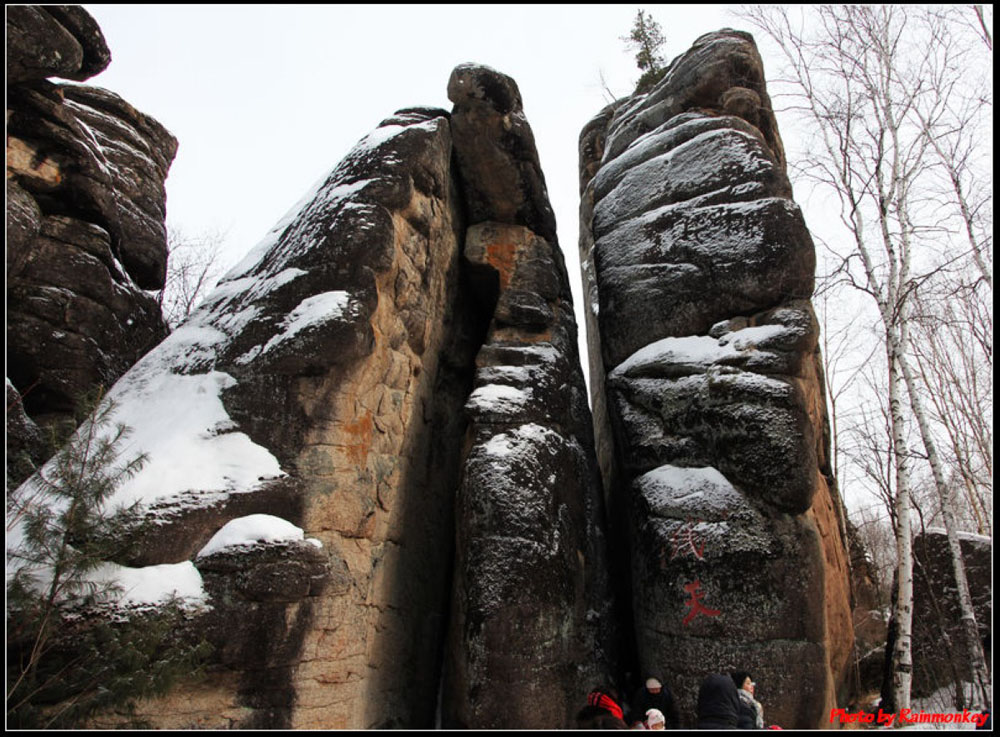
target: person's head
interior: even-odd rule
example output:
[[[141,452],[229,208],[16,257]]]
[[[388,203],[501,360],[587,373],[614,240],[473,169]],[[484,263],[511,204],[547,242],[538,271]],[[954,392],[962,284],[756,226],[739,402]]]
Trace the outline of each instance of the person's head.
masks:
[[[646,690],[654,694],[660,693],[662,686],[661,682],[654,677],[650,677],[645,683]]]
[[[615,687],[606,683],[602,683],[595,686],[591,689],[590,693],[602,693],[607,695],[616,701],[619,700],[619,693]]]
[[[653,708],[646,710],[646,717],[645,722],[648,729],[653,730],[660,730],[665,729],[665,718],[663,714],[660,710]]]
[[[753,692],[755,684],[753,683],[751,675],[747,672],[741,671],[735,671],[730,674],[733,681],[738,689],[741,689],[749,693]]]
[[[740,698],[735,684],[730,675],[721,673],[707,675],[699,688],[697,700],[697,716],[699,721],[710,719],[723,721],[735,727],[740,709]]]

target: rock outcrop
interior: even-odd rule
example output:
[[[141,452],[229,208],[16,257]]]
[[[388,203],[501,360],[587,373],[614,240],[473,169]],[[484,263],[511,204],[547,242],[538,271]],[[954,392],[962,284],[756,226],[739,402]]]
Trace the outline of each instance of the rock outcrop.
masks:
[[[296,525],[322,544],[323,592],[283,602],[278,613],[261,610],[233,627],[232,599],[208,594],[222,627],[209,629],[227,670],[237,675],[231,685],[219,674],[213,679],[211,708],[185,718],[207,726],[314,728],[429,726],[433,722],[447,616],[454,529],[453,496],[458,483],[463,426],[461,410],[469,392],[477,313],[464,307],[460,274],[461,214],[451,178],[451,139],[447,113],[437,109],[402,110],[371,133],[223,280],[198,311],[120,381],[112,393],[124,406],[164,392],[166,384],[177,384],[174,408],[186,413],[210,391],[222,410],[213,427],[173,425],[174,443],[188,432],[210,460],[214,443],[239,443],[254,450],[260,467],[241,464],[241,476],[197,472],[172,487],[161,485],[149,506],[150,531],[137,531],[139,563],[147,566],[187,558],[207,573],[198,551],[225,522],[253,514],[273,514]],[[284,644],[269,661],[243,659],[263,637]],[[160,457],[154,447],[145,474],[155,474]]]
[[[749,34],[727,30],[701,37],[689,52],[676,59],[652,91],[609,105],[581,134],[581,259],[587,293],[591,378],[599,457],[611,509],[623,510],[612,522],[612,536],[628,543],[629,554],[613,562],[619,575],[630,576],[638,668],[667,677],[686,719],[693,715],[697,685],[707,673],[739,669],[752,671],[768,708],[768,721],[795,727],[822,727],[844,684],[852,643],[848,564],[839,502],[829,467],[817,324],[809,299],[813,287],[814,249],[785,174],[784,154],[766,90],[759,56]]]
[[[567,727],[579,705],[581,681],[607,677],[613,644],[601,645],[608,630],[601,501],[569,286],[537,157],[513,80],[484,66],[462,65],[452,77],[509,94],[517,104],[500,109],[493,94],[455,93],[456,109],[408,108],[384,120],[229,273],[195,313],[118,381],[108,396],[150,460],[143,471],[124,485],[115,500],[141,500],[147,513],[118,564],[134,567],[191,565],[199,571],[208,608],[191,626],[204,632],[218,653],[207,681],[142,706],[139,713],[159,727],[376,728],[431,727],[439,719],[458,726]],[[293,525],[317,544],[257,545],[205,554],[205,547],[221,527],[262,515]],[[511,712],[511,693],[524,709]]]
[[[942,689],[954,689],[954,683],[971,683],[973,676],[966,654],[968,650],[967,636],[961,622],[961,613],[950,550],[946,531],[939,528],[928,528],[914,538],[913,640],[912,647],[914,668],[911,690],[914,697],[926,697]],[[978,628],[985,653],[989,659],[992,630],[992,541],[989,537],[961,532],[959,538]],[[956,708],[967,708],[969,703],[955,703]],[[966,686],[965,697],[970,694]]]
[[[11,8],[7,44],[16,54],[8,106],[8,336],[12,373],[9,422],[26,450],[80,388],[117,379],[107,398],[147,463],[108,504],[139,502],[144,516],[122,542],[115,570],[159,580],[170,594],[168,570],[185,572],[191,629],[216,647],[205,679],[139,705],[136,715],[158,728],[570,728],[588,690],[601,682],[627,687],[626,672],[650,671],[668,682],[688,723],[703,675],[738,668],[753,671],[772,721],[786,726],[821,727],[844,682],[852,641],[846,558],[837,492],[829,468],[816,319],[811,309],[814,251],[785,174],[784,157],[752,38],[729,30],[701,38],[648,94],[609,105],[581,135],[582,247],[594,411],[588,410],[569,283],[539,158],[515,80],[486,66],[460,64],[447,84],[453,111],[413,106],[384,119],[278,223],[182,325],[126,371],[163,330],[148,290],[163,284],[163,182],[175,143],[161,127],[106,91],[49,84],[47,75],[84,78],[109,60],[98,29],[79,8]],[[104,714],[92,726],[121,725],[120,715]]]
[[[855,671],[857,683],[852,685],[852,690],[860,699],[879,691],[882,685],[890,605],[886,594],[892,582],[880,580],[879,572],[857,529],[851,521],[847,520],[847,532],[850,555],[851,586],[853,603],[852,618],[855,641]]]
[[[99,28],[86,11],[76,6],[10,6],[7,13],[7,222],[7,372],[30,418],[45,426],[70,418],[76,399],[98,385],[109,386],[167,333],[157,300],[146,291],[163,288],[167,255],[164,181],[177,147],[176,141],[158,122],[136,110],[118,96],[100,88],[49,82],[48,76],[82,81],[105,69],[111,57]]]
[[[462,65],[453,72],[447,91],[455,106],[451,119],[467,217],[464,253],[471,286],[491,320],[485,340],[477,355],[474,388],[465,406],[471,417],[457,505],[457,549],[447,674],[444,691],[444,726],[484,728],[550,728],[569,725],[579,706],[581,684],[601,675],[600,634],[593,623],[610,619],[603,559],[603,519],[586,392],[577,349],[577,334],[568,277],[555,236],[555,223],[533,141],[515,81],[484,66]]]

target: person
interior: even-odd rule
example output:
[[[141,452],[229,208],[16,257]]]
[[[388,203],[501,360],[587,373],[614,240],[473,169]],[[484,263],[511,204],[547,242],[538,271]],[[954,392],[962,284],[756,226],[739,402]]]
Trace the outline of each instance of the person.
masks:
[[[730,676],[723,674],[711,674],[705,678],[699,689],[697,704],[697,729],[737,729],[740,701],[735,684]]]
[[[663,715],[665,719],[665,729],[679,729],[679,717],[674,698],[670,690],[662,685],[661,681],[654,677],[650,677],[636,692],[632,700],[632,720],[644,720],[647,710],[651,708],[658,709]]]
[[[651,708],[645,712],[645,728],[651,730],[661,730],[665,729],[665,716],[659,709]]]
[[[609,711],[601,707],[588,704],[579,711],[576,716],[577,729],[628,729],[624,721],[616,717]]]
[[[629,728],[624,721],[624,711],[618,703],[619,698],[617,691],[613,688],[599,686],[591,690],[587,697],[587,707],[594,707],[605,711],[615,721],[615,726],[610,726],[611,721],[592,711],[588,712],[595,721],[603,722],[596,728]],[[578,721],[581,715],[578,714]]]
[[[762,705],[754,697],[755,685],[750,674],[743,671],[736,671],[731,673],[732,680],[737,687],[737,693],[740,699],[740,707],[737,727],[741,729],[764,729]]]

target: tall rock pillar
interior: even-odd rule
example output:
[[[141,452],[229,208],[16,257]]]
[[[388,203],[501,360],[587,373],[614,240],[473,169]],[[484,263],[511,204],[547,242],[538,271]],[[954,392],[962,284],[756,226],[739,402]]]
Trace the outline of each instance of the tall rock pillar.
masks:
[[[616,563],[629,574],[638,666],[666,678],[679,700],[682,717],[693,717],[698,685],[707,673],[748,669],[758,683],[768,722],[797,728],[825,726],[846,674],[852,642],[846,547],[841,534],[840,506],[830,469],[817,323],[811,304],[815,251],[786,176],[784,154],[764,82],[761,60],[750,34],[726,30],[700,37],[689,51],[675,60],[651,93],[618,101],[587,125],[581,137],[581,258],[588,301],[588,333],[599,455],[607,493],[621,516],[613,521],[614,534],[628,539],[628,554]]]
[[[517,85],[510,77],[483,66],[461,65],[453,72],[447,91],[455,105],[451,119],[455,153],[467,218],[464,253],[472,289],[493,319],[476,359],[475,387],[466,404],[470,419],[456,513],[457,540],[451,626],[444,697],[444,725],[480,728],[557,728],[569,726],[590,681],[601,671],[597,623],[607,621],[608,597],[600,595],[604,583],[602,515],[586,391],[576,346],[576,329],[569,284],[530,127],[525,119]]]

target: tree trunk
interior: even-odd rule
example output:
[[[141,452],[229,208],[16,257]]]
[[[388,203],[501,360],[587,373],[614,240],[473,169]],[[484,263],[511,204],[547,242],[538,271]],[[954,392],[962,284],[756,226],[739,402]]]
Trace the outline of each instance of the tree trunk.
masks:
[[[889,376],[889,399],[891,411],[897,483],[896,504],[897,525],[896,538],[898,569],[896,600],[893,615],[897,625],[896,639],[893,651],[893,699],[897,710],[910,708],[910,692],[912,677],[912,627],[913,569],[909,461],[905,444],[902,402],[900,397],[899,362],[891,344],[888,348]]]
[[[986,664],[977,624],[958,534],[958,527],[955,517],[955,501],[951,488],[946,482],[940,458],[937,452],[919,393],[916,380],[904,355],[900,354],[897,358],[908,390],[912,410],[918,425],[941,503],[942,515],[945,525],[953,567],[967,649],[966,655],[974,676],[974,685],[980,692],[981,704],[988,709],[991,705],[991,677]]]

